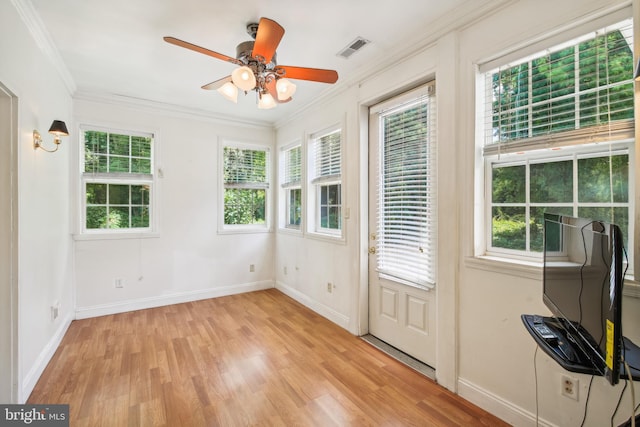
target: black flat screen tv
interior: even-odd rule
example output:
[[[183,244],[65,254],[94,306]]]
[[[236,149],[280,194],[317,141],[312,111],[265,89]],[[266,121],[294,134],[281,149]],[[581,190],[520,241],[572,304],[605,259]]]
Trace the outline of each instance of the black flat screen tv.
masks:
[[[623,274],[623,258],[624,252],[622,234],[618,226],[601,221],[559,215],[545,214],[544,223],[544,246],[543,301],[566,331],[568,339],[590,360],[594,368],[612,384],[616,384],[619,380],[622,355],[622,330],[621,321]]]

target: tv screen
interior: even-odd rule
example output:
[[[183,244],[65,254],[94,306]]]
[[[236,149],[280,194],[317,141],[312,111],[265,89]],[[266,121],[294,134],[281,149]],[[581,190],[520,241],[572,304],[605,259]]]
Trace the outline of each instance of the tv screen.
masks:
[[[601,221],[550,214],[545,214],[544,239],[543,301],[567,332],[568,337],[575,345],[591,362],[596,370],[606,377],[611,384],[615,384],[619,381],[622,342],[621,327],[621,313],[623,270],[622,260],[623,256],[622,237],[618,226]]]

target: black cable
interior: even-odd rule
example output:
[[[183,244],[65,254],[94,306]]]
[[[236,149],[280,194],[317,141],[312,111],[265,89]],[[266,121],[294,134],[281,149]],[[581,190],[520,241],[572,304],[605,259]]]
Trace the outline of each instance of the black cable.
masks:
[[[586,400],[585,401],[583,417],[580,427],[583,427],[586,420],[587,411],[590,394],[594,376],[592,375],[589,383]]]
[[[621,392],[616,406],[614,411],[611,416],[610,423],[611,421],[611,427],[613,427],[613,422],[621,403],[623,395],[626,390],[628,385],[628,381],[626,379],[624,385],[624,386]]]
[[[540,345],[536,345],[536,349],[535,349],[533,361],[534,373],[535,395],[535,401],[536,427],[538,427],[539,423],[539,413],[538,390],[538,386],[537,367],[537,363],[536,363],[539,346]]]

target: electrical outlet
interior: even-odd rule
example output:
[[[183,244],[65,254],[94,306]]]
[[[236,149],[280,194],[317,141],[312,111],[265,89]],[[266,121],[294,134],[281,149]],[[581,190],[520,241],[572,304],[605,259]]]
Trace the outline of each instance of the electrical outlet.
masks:
[[[123,288],[124,286],[124,279],[120,278],[115,278],[114,280],[114,284],[115,288]]]
[[[56,302],[50,307],[51,311],[51,320],[53,321],[57,318],[59,314],[59,310],[60,304],[57,302]]]
[[[566,375],[562,375],[561,382],[561,394],[577,401],[578,399],[578,389],[579,383],[578,379]]]
[[[328,282],[327,285],[327,292],[332,293],[333,289],[333,286],[331,282]]]
[[[288,273],[287,266],[284,266],[283,271],[284,271],[284,275],[287,275]]]
[[[250,264],[249,267],[249,271],[251,272],[255,272],[255,266],[254,264]]]

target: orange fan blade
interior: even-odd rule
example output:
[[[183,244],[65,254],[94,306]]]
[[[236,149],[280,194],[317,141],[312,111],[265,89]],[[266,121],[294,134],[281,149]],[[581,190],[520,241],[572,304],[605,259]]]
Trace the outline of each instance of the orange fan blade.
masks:
[[[226,83],[231,81],[231,76],[226,76],[226,77],[219,79],[215,81],[202,86],[202,89],[209,90],[216,90],[223,86]]]
[[[267,18],[261,18],[259,23],[252,54],[254,58],[258,56],[263,57],[266,64],[270,63],[275,52],[284,34],[285,30],[276,22]]]
[[[313,68],[309,68],[290,66],[277,66],[276,70],[280,69],[284,71],[284,75],[282,77],[293,79],[306,80],[327,83],[335,83],[338,79],[338,72],[331,70]]]
[[[219,53],[193,44],[173,37],[165,36],[167,37],[162,38],[167,42],[174,45],[185,48],[207,55],[218,59],[236,64],[240,64],[241,62],[235,58],[224,55]]]

